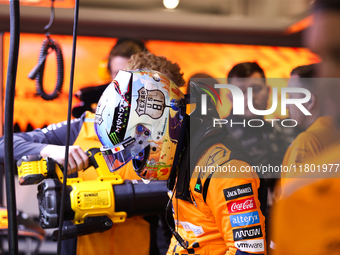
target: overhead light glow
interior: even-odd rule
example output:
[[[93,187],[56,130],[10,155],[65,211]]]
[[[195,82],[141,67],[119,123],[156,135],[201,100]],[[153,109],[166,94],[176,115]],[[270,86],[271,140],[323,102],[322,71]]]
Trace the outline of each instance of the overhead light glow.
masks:
[[[179,2],[179,0],[163,0],[163,5],[168,9],[174,9],[178,6]]]

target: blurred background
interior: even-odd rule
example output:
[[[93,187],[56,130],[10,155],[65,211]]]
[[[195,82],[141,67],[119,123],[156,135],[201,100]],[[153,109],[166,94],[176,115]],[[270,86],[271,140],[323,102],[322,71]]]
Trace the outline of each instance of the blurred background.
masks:
[[[264,70],[267,78],[288,78],[293,67],[319,62],[318,57],[303,46],[303,31],[308,28],[313,20],[310,11],[312,0],[100,0],[80,0],[78,35],[73,93],[83,88],[110,83],[110,77],[106,70],[110,50],[119,38],[131,38],[143,40],[149,51],[157,55],[163,55],[173,62],[177,62],[184,73],[184,78],[187,83],[191,76],[197,73],[205,73],[215,78],[225,78],[232,67],[239,62],[256,61]],[[14,112],[15,132],[28,131],[67,119],[67,109],[71,62],[74,7],[74,0],[55,0],[55,19],[48,31],[53,39],[61,45],[64,61],[64,79],[62,93],[56,100],[46,101],[37,95],[35,81],[28,78],[28,74],[38,62],[41,46],[46,37],[44,27],[49,22],[51,10],[51,0],[22,0],[21,5],[21,31]],[[0,0],[0,135],[2,135],[2,122],[9,47],[9,11],[8,0]],[[35,198],[36,186],[17,188],[18,209],[36,217],[38,206]],[[44,76],[44,89],[49,93],[54,90],[57,77],[57,63],[54,51],[47,58]],[[55,254],[55,243],[49,242],[42,247],[40,254]],[[228,116],[231,107],[227,103],[222,106],[218,104],[218,111],[223,118]],[[73,97],[73,105],[79,104],[79,98]],[[221,95],[222,101],[227,102],[226,95]],[[25,254],[31,254],[29,248]],[[185,86],[181,88],[186,93]]]
[[[225,78],[231,67],[237,63],[247,61],[256,61],[264,70],[267,78],[288,78],[291,70],[296,66],[318,62],[318,58],[307,49],[301,47],[303,39],[303,31],[311,24],[310,8],[311,0],[207,0],[203,1],[191,0],[146,0],[142,1],[130,0],[80,0],[80,6],[76,62],[75,69],[74,92],[81,88],[103,84],[110,81],[109,75],[103,77],[103,63],[108,57],[110,50],[119,38],[143,39],[147,48],[156,55],[162,55],[179,64],[183,72],[186,81],[195,73],[206,73],[216,78]],[[45,38],[44,26],[48,23],[50,15],[50,0],[27,0],[21,2],[21,32],[14,118],[15,131],[26,131],[65,120],[67,116],[67,105],[72,46],[73,10],[74,0],[59,0],[55,2],[55,19],[49,31],[53,39],[59,43],[64,56],[65,73],[62,93],[60,97],[52,101],[45,101],[36,95],[35,81],[26,77],[38,61],[41,45]],[[5,89],[9,46],[9,7],[6,1],[0,0],[0,76],[1,88]],[[47,93],[53,92],[56,82],[56,59],[53,51],[47,60],[44,75],[44,87]],[[221,117],[226,117],[231,107],[218,105]],[[173,9],[166,9],[168,5],[177,6]],[[73,105],[80,101],[74,98]]]

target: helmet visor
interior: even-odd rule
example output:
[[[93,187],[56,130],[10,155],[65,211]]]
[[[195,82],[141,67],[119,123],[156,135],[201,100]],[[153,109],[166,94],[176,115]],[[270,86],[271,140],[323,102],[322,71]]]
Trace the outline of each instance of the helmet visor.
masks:
[[[134,138],[130,137],[125,140],[121,143],[113,147],[109,148],[102,146],[101,151],[108,167],[111,172],[115,172],[125,165],[133,159],[140,161],[142,161],[145,155],[144,150],[149,144],[145,138],[146,137],[139,136],[138,138]]]

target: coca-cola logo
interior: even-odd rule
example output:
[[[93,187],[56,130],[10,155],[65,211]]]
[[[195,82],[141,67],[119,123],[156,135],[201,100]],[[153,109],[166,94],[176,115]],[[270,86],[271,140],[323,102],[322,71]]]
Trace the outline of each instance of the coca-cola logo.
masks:
[[[253,197],[245,199],[229,202],[227,205],[229,213],[236,213],[245,211],[252,210],[257,208],[256,205],[255,201]]]

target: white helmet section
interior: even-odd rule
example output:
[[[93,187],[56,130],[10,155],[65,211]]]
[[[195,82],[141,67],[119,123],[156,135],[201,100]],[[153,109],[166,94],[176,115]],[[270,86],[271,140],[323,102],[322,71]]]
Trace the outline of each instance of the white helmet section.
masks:
[[[108,147],[112,147],[116,144],[120,142],[116,136],[121,131],[119,128],[123,123],[123,118],[118,118],[122,122],[117,122],[121,125],[117,125],[115,136],[110,137],[111,130],[113,122],[114,113],[116,108],[120,112],[120,116],[122,117],[123,108],[124,107],[128,107],[128,103],[124,99],[116,90],[116,85],[114,81],[105,89],[98,103],[95,115],[96,131],[99,138],[103,145]],[[115,79],[118,82],[121,92],[124,91],[126,93],[129,89],[129,83],[133,73],[123,71],[119,71]],[[105,117],[105,123],[103,120]],[[130,109],[127,110],[130,111]]]

